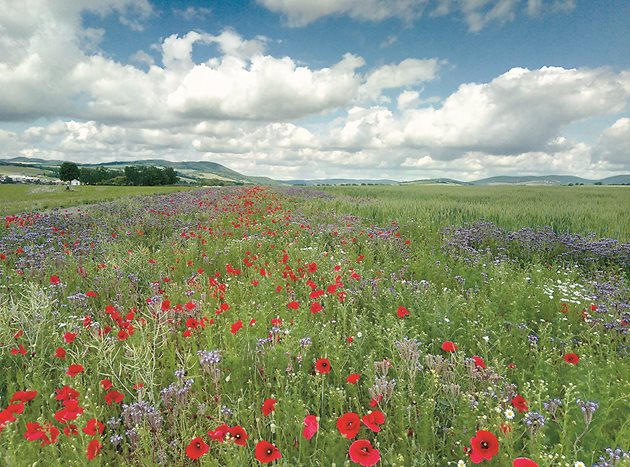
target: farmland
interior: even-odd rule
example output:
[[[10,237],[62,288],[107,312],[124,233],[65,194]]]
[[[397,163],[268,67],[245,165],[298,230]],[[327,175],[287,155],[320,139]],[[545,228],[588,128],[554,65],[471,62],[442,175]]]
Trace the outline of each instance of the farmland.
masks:
[[[0,405],[0,458],[5,465],[231,465],[349,465],[428,466],[469,465],[507,466],[524,456],[543,466],[627,465],[630,435],[630,371],[628,335],[630,283],[630,224],[627,219],[630,189],[617,187],[439,187],[413,186],[301,188],[293,187],[229,187],[113,199],[141,191],[101,192],[78,190],[75,198],[59,201],[54,193],[30,194],[1,192],[5,227],[0,234]],[[78,212],[18,213],[30,205],[39,210],[98,201]]]

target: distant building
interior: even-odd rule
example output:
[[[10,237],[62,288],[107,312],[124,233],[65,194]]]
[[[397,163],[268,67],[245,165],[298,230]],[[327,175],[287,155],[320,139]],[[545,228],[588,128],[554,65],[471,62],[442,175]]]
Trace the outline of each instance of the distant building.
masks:
[[[81,183],[78,179],[74,179],[70,181],[70,185],[73,186],[80,186],[81,184]]]

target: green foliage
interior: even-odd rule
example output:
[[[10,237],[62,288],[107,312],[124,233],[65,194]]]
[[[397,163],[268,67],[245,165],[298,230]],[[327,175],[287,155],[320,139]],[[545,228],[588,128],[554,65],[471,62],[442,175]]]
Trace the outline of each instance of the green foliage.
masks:
[[[171,185],[176,184],[179,180],[174,169],[171,167],[167,167],[162,169],[154,166],[127,166],[124,170],[127,185],[136,186],[148,186]]]
[[[70,162],[65,162],[60,165],[59,170],[59,178],[63,181],[70,181],[74,179],[79,179],[80,175],[80,170],[76,163]]]

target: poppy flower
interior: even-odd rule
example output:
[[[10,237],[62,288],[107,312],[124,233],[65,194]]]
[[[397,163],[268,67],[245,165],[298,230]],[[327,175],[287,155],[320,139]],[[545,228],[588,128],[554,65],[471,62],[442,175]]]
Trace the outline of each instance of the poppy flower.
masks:
[[[228,432],[229,432],[230,428],[227,424],[223,424],[218,426],[215,430],[212,430],[208,431],[208,435],[211,439],[215,441],[224,442],[225,436]]]
[[[262,410],[264,415],[267,416],[272,412],[275,410],[275,405],[277,402],[277,400],[271,398],[267,398],[264,402],[262,406]]]
[[[56,275],[51,275],[49,279],[50,284],[55,285],[59,284],[60,280],[58,276]]]
[[[579,357],[577,354],[573,353],[566,353],[563,358],[566,362],[571,364],[576,365],[579,361]]]
[[[107,405],[112,405],[112,403],[120,403],[122,402],[124,398],[124,394],[121,393],[115,390],[111,390],[106,394],[104,399]]]
[[[369,405],[373,408],[377,406],[380,402],[382,400],[383,396],[384,395],[380,394],[375,398],[371,398]]]
[[[346,381],[351,384],[356,384],[360,378],[361,375],[359,374],[352,374],[346,378]]]
[[[476,431],[475,437],[471,438],[471,447],[470,458],[473,463],[477,464],[485,460],[490,460],[498,453],[499,445],[497,437],[491,432],[483,430]]]
[[[262,463],[268,463],[273,461],[282,457],[280,452],[276,446],[266,441],[262,440],[257,443],[255,450],[255,456],[258,461]]]
[[[58,347],[55,351],[55,357],[63,360],[66,356],[66,350],[62,347]]]
[[[348,412],[343,415],[337,419],[336,424],[338,430],[340,434],[348,439],[352,439],[358,435],[360,429],[361,421],[359,415],[353,412]]]
[[[478,356],[473,356],[472,359],[476,366],[483,369],[487,369],[486,368],[485,362],[482,357]]]
[[[76,338],[78,334],[79,333],[66,332],[64,335],[64,339],[66,343],[72,343]]]
[[[74,389],[68,386],[63,387],[55,390],[56,394],[56,400],[61,401],[69,400],[73,399],[77,400],[80,395],[80,393]]]
[[[380,410],[376,410],[370,412],[361,419],[367,428],[374,432],[380,432],[381,429],[379,425],[385,424],[385,416]]]
[[[113,385],[113,383],[108,379],[104,379],[99,382],[104,390],[109,390]]]
[[[451,341],[444,341],[441,346],[441,348],[443,351],[451,353],[458,349],[458,346]]]
[[[93,460],[98,455],[100,451],[103,446],[98,440],[93,440],[88,443],[87,450],[87,456],[88,460]]]
[[[380,461],[380,452],[372,446],[369,440],[357,440],[350,445],[348,453],[352,461],[366,467],[372,466],[376,464]]]
[[[95,436],[98,434],[102,434],[105,428],[104,424],[100,422],[97,419],[93,418],[88,421],[86,425],[82,431],[86,434],[90,436]]]
[[[296,310],[299,308],[299,302],[295,301],[291,301],[293,302],[289,302],[287,306],[291,309]]]
[[[305,417],[304,422],[305,427],[303,431],[303,437],[309,441],[317,432],[319,428],[319,424],[315,415],[309,415]]]
[[[514,396],[511,402],[514,408],[515,408],[520,412],[526,412],[528,411],[528,407],[527,402],[520,394],[516,394],[518,395]]]
[[[310,310],[312,314],[315,314],[320,312],[323,310],[323,306],[318,302],[313,302],[310,307]]]
[[[316,361],[316,366],[315,364],[316,371],[320,373],[327,374],[330,372],[330,363],[328,358],[321,358]]]
[[[14,355],[19,355],[17,354],[25,355],[27,354],[27,350],[25,348],[21,343],[20,345],[19,343],[18,348],[15,348],[11,349],[11,353]]]
[[[243,326],[242,320],[238,320],[231,325],[231,330],[229,331],[233,334],[236,334]]]
[[[186,455],[191,459],[197,459],[204,455],[209,449],[209,445],[207,445],[201,437],[197,437],[190,442],[186,448]]]
[[[409,315],[410,314],[406,307],[402,306],[399,306],[397,310],[397,316],[400,318],[404,318],[404,317]]]
[[[18,401],[23,402],[28,402],[32,400],[36,397],[38,393],[35,389],[31,391],[16,391],[11,398],[9,402],[13,403]]]
[[[247,446],[247,440],[249,437],[244,428],[239,425],[237,425],[228,429],[229,437],[235,442],[233,443],[242,446]]]
[[[519,457],[519,458],[514,459],[512,465],[514,467],[538,467],[538,464],[534,461],[528,458],[523,457]]]
[[[68,375],[72,377],[76,377],[76,376],[84,371],[84,367],[82,365],[78,364],[71,364],[68,369],[66,373]]]

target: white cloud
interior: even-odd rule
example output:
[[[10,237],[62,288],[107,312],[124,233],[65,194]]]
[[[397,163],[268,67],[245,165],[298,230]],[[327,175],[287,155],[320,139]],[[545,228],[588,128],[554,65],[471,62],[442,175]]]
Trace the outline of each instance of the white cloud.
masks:
[[[622,170],[630,170],[630,118],[620,118],[610,127],[604,130],[594,148],[594,154],[593,158],[596,162],[600,161],[604,163],[612,164]]]
[[[429,0],[321,0],[317,1],[307,0],[258,0],[258,2],[270,10],[286,16],[287,24],[292,27],[305,26],[323,17],[334,15],[346,15],[356,20],[369,21],[378,21],[390,18],[398,18],[408,23],[420,16]]]
[[[431,12],[431,16],[443,16],[451,14],[462,17],[467,25],[470,32],[478,32],[492,23],[502,24],[514,20],[521,9],[523,1],[519,0],[438,0]],[[575,0],[527,0],[524,9],[529,16],[537,16],[541,14],[567,12],[575,8]]]
[[[173,13],[183,18],[188,21],[191,21],[195,19],[205,19],[212,16],[212,9],[205,7],[197,7],[189,6],[184,9],[173,9]]]
[[[360,84],[360,77],[354,71],[364,64],[363,59],[347,53],[341,61],[331,67],[314,70],[299,66],[289,57],[279,59],[269,56],[257,55],[247,62],[232,56],[225,56],[221,59],[194,66],[185,76],[167,99],[168,109],[182,116],[205,119],[210,118],[255,119],[267,120],[296,118],[334,108],[347,103],[356,94]]]
[[[383,90],[404,87],[418,84],[436,79],[440,64],[437,58],[423,60],[415,59],[406,59],[395,65],[385,65],[380,67],[368,74],[366,81],[361,87],[360,94],[375,99],[381,94]]]
[[[623,111],[629,96],[622,77],[605,69],[567,69],[555,67],[544,67],[538,70],[515,68],[485,84],[470,83],[462,85],[444,101],[441,107],[428,107],[406,110],[401,118],[405,143],[413,146],[465,150],[481,150],[487,152],[515,154],[543,148],[548,142],[558,135],[561,129],[570,123],[593,116]],[[442,157],[453,157],[453,153],[445,152]]]

